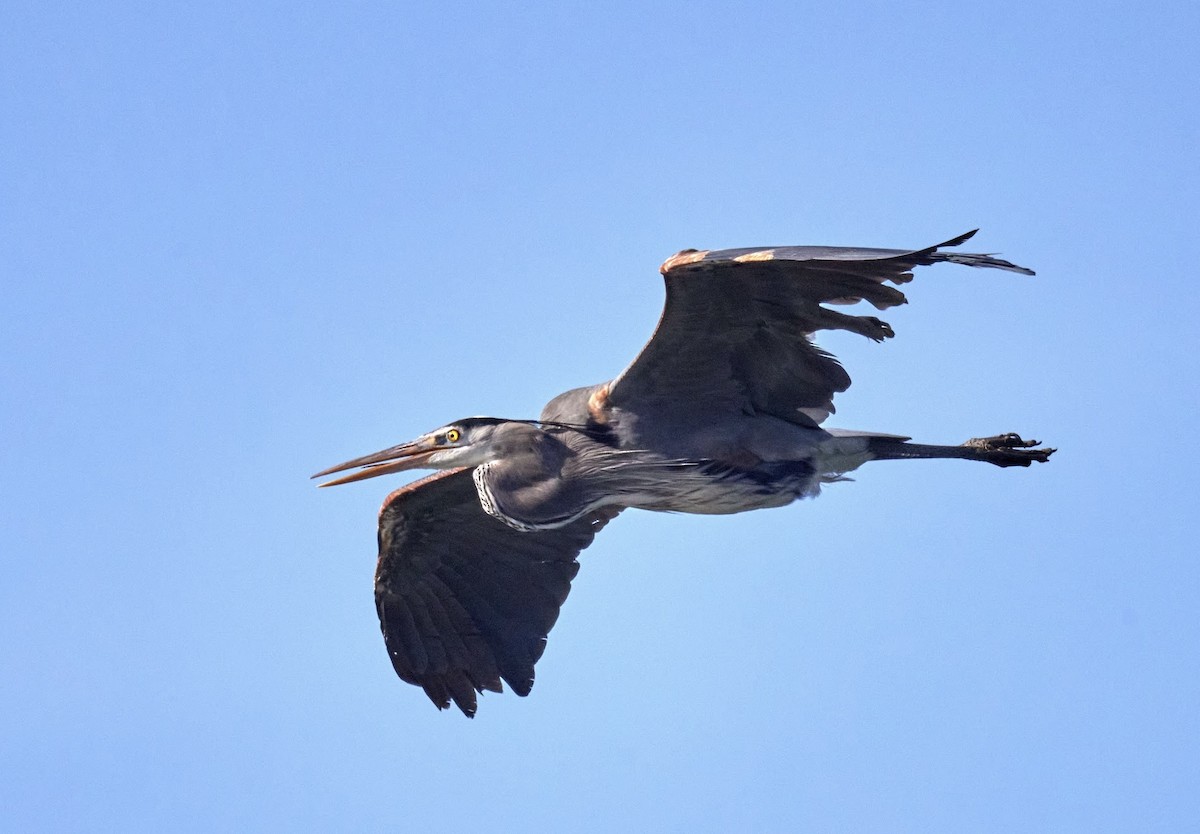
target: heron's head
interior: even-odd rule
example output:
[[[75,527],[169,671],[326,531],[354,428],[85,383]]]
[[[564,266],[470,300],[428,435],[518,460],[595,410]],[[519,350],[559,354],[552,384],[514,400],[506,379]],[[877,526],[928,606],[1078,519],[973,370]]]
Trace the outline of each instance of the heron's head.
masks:
[[[420,436],[412,441],[342,463],[317,473],[314,478],[353,469],[357,471],[320,485],[324,487],[352,482],[391,473],[420,468],[447,469],[475,466],[497,459],[503,455],[512,429],[519,427],[527,431],[538,431],[532,421],[519,421],[485,417],[473,417],[457,421]]]

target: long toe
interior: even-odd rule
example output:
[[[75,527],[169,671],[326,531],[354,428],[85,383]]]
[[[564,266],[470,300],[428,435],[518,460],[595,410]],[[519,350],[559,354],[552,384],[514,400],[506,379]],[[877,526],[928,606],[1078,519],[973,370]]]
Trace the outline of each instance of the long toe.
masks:
[[[1014,466],[1028,467],[1034,462],[1047,462],[1049,458],[1056,450],[1052,448],[1036,448],[1040,442],[1036,440],[1025,440],[1015,433],[1008,433],[986,438],[974,438],[961,445],[978,451],[979,459],[1001,467]]]

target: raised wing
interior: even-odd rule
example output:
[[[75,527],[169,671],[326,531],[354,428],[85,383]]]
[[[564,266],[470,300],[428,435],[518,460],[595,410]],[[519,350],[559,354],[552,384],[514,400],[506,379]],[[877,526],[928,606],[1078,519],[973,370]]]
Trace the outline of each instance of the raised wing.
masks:
[[[534,669],[579,567],[576,557],[619,509],[602,510],[556,530],[520,532],[484,513],[468,468],[439,473],[397,490],[384,501],[379,520],[379,557],[375,582],[376,604],[387,650],[399,678],[421,687],[440,710],[454,702],[469,718],[477,711],[476,692],[502,690],[501,678],[520,696],[528,695],[534,680]]]
[[[648,429],[657,414],[670,414],[673,424],[689,419],[699,426],[728,413],[767,414],[802,425],[817,425],[834,411],[832,396],[849,388],[850,378],[837,360],[811,342],[812,333],[828,329],[848,330],[879,341],[894,335],[889,325],[875,316],[849,315],[829,309],[825,304],[847,304],[865,300],[880,310],[907,302],[904,294],[892,286],[911,281],[913,267],[941,262],[1002,269],[1032,275],[1032,271],[989,255],[942,252],[940,248],[958,245],[974,235],[975,230],[943,243],[916,251],[823,247],[784,247],[680,252],[662,264],[668,298],[655,334],[633,363],[611,383],[594,394],[589,406],[594,417],[603,423],[605,409],[617,408],[638,416],[639,424]]]

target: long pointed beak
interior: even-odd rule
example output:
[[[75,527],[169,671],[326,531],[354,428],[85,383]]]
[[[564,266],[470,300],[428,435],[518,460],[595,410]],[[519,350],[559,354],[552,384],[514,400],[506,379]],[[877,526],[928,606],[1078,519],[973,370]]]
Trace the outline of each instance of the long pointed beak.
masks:
[[[343,484],[412,469],[422,468],[436,449],[430,447],[429,442],[418,440],[347,461],[317,473],[311,478],[317,478],[351,469],[362,467],[361,470],[318,485],[324,487]]]

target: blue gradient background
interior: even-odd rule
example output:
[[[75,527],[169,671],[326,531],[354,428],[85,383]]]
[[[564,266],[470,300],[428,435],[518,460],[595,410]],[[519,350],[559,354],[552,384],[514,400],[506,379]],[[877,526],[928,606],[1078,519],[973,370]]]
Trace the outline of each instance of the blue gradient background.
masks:
[[[0,827],[13,831],[639,831],[1179,831],[1200,829],[1200,654],[1196,442],[1200,332],[1195,303],[1200,130],[1196,4],[437,3],[37,3],[7,2],[0,27],[0,490]],[[371,601],[376,506],[393,482],[314,490],[309,473],[469,414],[532,416],[556,392],[616,375],[650,334],[662,303],[657,264],[679,248],[794,243],[921,247],[978,226],[973,251],[994,251],[1038,270],[1038,278],[944,267],[922,270],[885,346],[839,334],[827,340],[856,378],[831,424],[947,442],[1013,429],[1061,448],[1052,465],[1012,471],[952,462],[876,464],[812,502],[724,519],[626,513],[590,549],[527,699],[487,695],[475,721],[437,712],[389,669]]]

